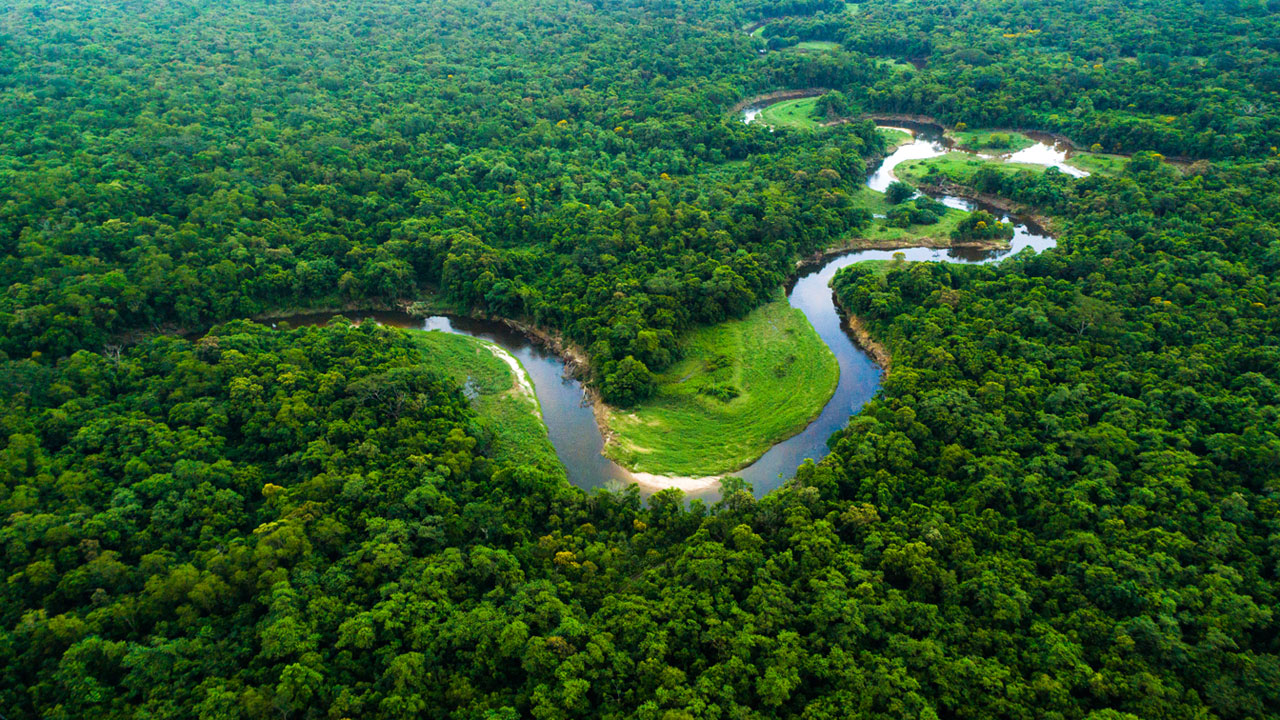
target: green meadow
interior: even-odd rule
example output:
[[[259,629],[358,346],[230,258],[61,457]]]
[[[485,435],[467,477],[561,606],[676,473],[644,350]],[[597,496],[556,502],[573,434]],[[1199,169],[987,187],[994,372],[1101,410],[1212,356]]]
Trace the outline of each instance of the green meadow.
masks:
[[[1072,166],[1093,173],[1107,175],[1116,175],[1122,173],[1128,164],[1130,158],[1120,155],[1085,152],[1075,152],[1065,161]]]
[[[886,151],[891,153],[894,149],[912,142],[913,138],[912,133],[899,129],[886,127],[882,127],[877,130],[884,138],[886,142]]]
[[[958,147],[975,151],[994,153],[1011,153],[1033,146],[1035,141],[1023,134],[1015,132],[984,129],[977,130],[949,131],[945,134]]]
[[[935,168],[957,182],[965,185],[975,171],[984,166],[990,167],[1002,173],[1013,173],[1024,170],[1037,173],[1046,171],[1046,166],[1032,163],[1012,163],[993,158],[984,158],[963,152],[951,152],[939,157],[904,162],[895,169],[895,174],[901,179],[912,184],[918,184]],[[1078,152],[1071,155],[1066,161],[1069,165],[1093,173],[1112,175],[1122,173],[1130,160],[1125,156]]]
[[[914,185],[919,185],[932,169],[936,169],[955,181],[964,184],[967,178],[984,166],[995,168],[999,172],[1010,174],[1023,170],[1035,172],[1043,172],[1046,166],[1034,164],[1006,162],[998,159],[984,158],[971,154],[957,151],[933,158],[907,161],[897,166],[894,173],[899,179]]]
[[[817,102],[816,96],[791,100],[785,100],[765,107],[757,121],[777,128],[816,129],[820,127],[820,121],[812,115]]]
[[[497,465],[534,465],[546,471],[560,474],[564,471],[549,440],[536,397],[530,389],[522,387],[509,364],[494,352],[497,346],[472,337],[437,331],[408,330],[414,342],[422,353],[428,366],[441,372],[460,385],[471,400],[482,425],[482,435],[490,444],[489,455]]]
[[[613,411],[608,424],[616,436],[606,449],[606,454],[632,470],[666,475],[703,476],[726,473],[748,465],[773,445],[802,430],[819,413],[834,392],[840,376],[836,359],[802,313],[780,298],[753,311],[745,318],[696,329],[684,339],[684,358],[659,375],[656,395],[631,411]]]
[[[875,59],[878,65],[886,67],[896,72],[913,71],[916,69],[912,64],[896,58],[890,58],[880,57]]]

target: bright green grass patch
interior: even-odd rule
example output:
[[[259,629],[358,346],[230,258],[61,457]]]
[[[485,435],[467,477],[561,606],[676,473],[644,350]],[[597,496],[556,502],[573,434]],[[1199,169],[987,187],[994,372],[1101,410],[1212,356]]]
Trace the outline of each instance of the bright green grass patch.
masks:
[[[801,129],[816,129],[820,127],[819,120],[812,115],[817,102],[817,97],[808,97],[775,103],[763,109],[757,121],[776,127],[785,127]]]
[[[948,207],[938,222],[930,224],[915,224],[904,227],[896,227],[888,224],[888,220],[882,217],[875,218],[870,226],[859,229],[844,238],[836,247],[842,246],[847,249],[909,247],[947,247],[952,244],[951,233],[969,213]],[[875,215],[884,215],[891,206],[884,199],[884,194],[865,189],[853,198],[855,205],[866,208]],[[863,261],[868,262],[890,262],[886,261]]]
[[[996,153],[1012,153],[1030,147],[1035,144],[1034,140],[1020,133],[1007,131],[981,130],[950,131],[946,134],[959,147],[977,151],[982,151]]]
[[[887,201],[885,193],[876,192],[865,186],[861,186],[850,196],[854,206],[865,210],[874,215],[886,214],[893,205]]]
[[[937,224],[911,225],[904,228],[891,226],[886,219],[877,218],[870,227],[859,231],[858,235],[873,246],[946,246],[950,244],[951,233],[969,213],[953,208],[948,208]]]
[[[894,128],[882,127],[876,129],[886,139],[886,150],[889,152],[913,141],[913,137],[910,132]]]
[[[750,33],[750,37],[762,37],[764,29],[765,29],[766,25],[762,25]]]
[[[844,6],[844,12],[850,14],[856,14],[860,12],[860,5],[857,3],[850,3],[846,2]]]
[[[858,231],[857,235],[871,246],[946,246],[950,244],[951,233],[969,213],[950,208],[939,222],[926,225],[913,225],[903,228],[887,225],[884,219],[876,219],[871,227]]]
[[[551,444],[535,396],[522,388],[508,363],[492,351],[498,346],[468,336],[436,331],[409,330],[414,343],[421,351],[427,364],[461,385],[471,399],[481,425],[482,435],[490,445],[488,455],[498,465],[532,465],[551,473],[563,475],[564,471]]]
[[[879,275],[886,275],[892,270],[902,269],[912,264],[914,261],[905,260],[905,255],[899,253],[895,253],[896,257],[889,259],[862,260],[857,263],[858,267],[871,271],[872,274]]]
[[[684,339],[684,358],[657,377],[657,393],[631,412],[615,411],[608,422],[616,437],[606,448],[607,455],[633,470],[667,475],[706,476],[729,472],[748,465],[773,445],[802,430],[820,412],[835,391],[839,376],[837,361],[800,310],[780,298],[753,311],[748,317],[694,330]]]
[[[963,184],[980,168],[984,166],[992,167],[1000,172],[1009,174],[1024,170],[1035,172],[1044,172],[1047,166],[1025,163],[1012,163],[994,159],[989,159],[962,152],[952,152],[938,157],[904,162],[895,168],[895,175],[900,179],[913,184],[919,184],[933,167],[958,183]]]
[[[896,72],[911,71],[917,70],[912,64],[895,58],[887,58],[879,57],[874,58],[879,65],[884,66]]]
[[[1117,175],[1123,172],[1130,160],[1124,156],[1098,153],[1075,152],[1066,160],[1067,164],[1092,173],[1106,175]]]
[[[952,230],[967,216],[966,212],[949,207],[938,223],[922,225],[911,225],[905,228],[894,227],[887,224],[884,218],[876,217],[871,226],[856,231],[856,237],[867,245],[894,245],[907,243],[929,245],[947,244]],[[887,200],[885,194],[863,187],[850,198],[855,206],[866,210],[874,216],[885,216],[894,206]]]
[[[802,41],[785,49],[788,50],[802,52],[824,52],[837,50],[841,47],[839,43],[828,41]]]

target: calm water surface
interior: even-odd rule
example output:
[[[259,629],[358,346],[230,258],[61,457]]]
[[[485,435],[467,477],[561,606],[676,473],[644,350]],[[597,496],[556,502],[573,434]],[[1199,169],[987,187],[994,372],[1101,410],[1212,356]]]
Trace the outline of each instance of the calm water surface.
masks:
[[[819,460],[828,453],[827,440],[878,391],[882,372],[854,342],[835,303],[829,283],[839,269],[864,260],[889,259],[900,253],[906,260],[985,264],[1030,247],[1037,252],[1054,246],[1054,239],[1008,216],[1003,219],[1016,223],[1010,250],[993,252],[964,249],[918,248],[856,251],[832,257],[823,264],[800,273],[787,294],[788,303],[802,311],[838,360],[841,375],[836,391],[819,416],[800,433],[774,446],[753,464],[733,474],[749,481],[758,497],[780,486],[805,459]],[[567,376],[563,360],[503,323],[449,316],[422,318],[394,312],[360,312],[343,314],[351,320],[371,320],[391,326],[459,333],[498,344],[521,361],[536,389],[551,440],[572,484],[587,490],[598,488],[619,489],[634,481],[633,474],[601,455],[603,440],[581,382]],[[894,151],[868,178],[870,188],[881,191],[894,180],[892,169],[904,161],[935,156],[948,151],[940,130],[929,126],[902,127],[914,135],[914,140]],[[285,319],[293,325],[326,323],[335,314],[304,314]],[[963,198],[943,196],[938,199],[953,207],[972,210],[974,203]],[[717,486],[688,493],[714,501],[720,496]],[[743,111],[747,122],[753,108]]]

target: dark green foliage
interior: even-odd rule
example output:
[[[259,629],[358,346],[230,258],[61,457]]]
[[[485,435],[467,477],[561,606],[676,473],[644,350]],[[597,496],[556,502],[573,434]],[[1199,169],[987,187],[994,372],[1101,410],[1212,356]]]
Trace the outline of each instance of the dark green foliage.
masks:
[[[636,403],[650,396],[654,390],[654,378],[643,362],[631,356],[618,361],[606,361],[604,365],[604,381],[601,392],[613,402],[625,407]]]
[[[1280,361],[1272,339],[1280,328],[1280,285],[1277,281],[1280,164],[1273,162],[1185,176],[1162,167],[1076,183],[1065,211],[1072,226],[1058,251],[987,267],[908,265],[880,274],[852,267],[833,282],[844,305],[890,346],[895,364],[883,391],[836,440],[828,469],[836,496],[874,505],[878,524],[911,528],[898,542],[882,537],[867,549],[896,589],[962,620],[945,646],[992,657],[1022,645],[1011,657],[1058,664],[1053,689],[1037,707],[1036,715],[1085,716],[1067,697],[1137,715],[1195,716],[1187,690],[1217,716],[1272,717],[1277,710],[1276,546],[1280,449]]]
[[[844,94],[838,91],[833,91],[824,94],[818,98],[815,111],[819,116],[825,119],[833,119],[848,116],[853,112],[853,108],[848,99]]]
[[[459,522],[496,489],[492,464],[475,454],[474,420],[460,391],[420,365],[421,357],[403,333],[369,324],[278,332],[240,321],[222,327],[196,342],[159,337],[111,358],[80,351],[48,369],[38,387],[27,382],[40,366],[30,360],[5,365],[0,380],[9,401],[0,417],[9,439],[0,455],[6,583],[0,591],[0,657],[4,658],[6,712],[10,717],[171,716],[230,703],[253,715],[256,707],[298,710],[332,698],[324,683],[333,680],[333,631],[321,617],[338,618],[382,582],[399,580],[409,558],[444,551],[472,532]],[[489,513],[482,530],[497,541],[523,525]],[[539,480],[520,469],[525,494],[565,492],[559,481]]]
[[[0,710],[5,718],[777,718],[1258,719],[1280,715],[1280,231],[1275,2],[937,2],[930,0],[815,1],[411,2],[112,4],[76,1],[8,7],[0,48]],[[715,507],[661,492],[642,505],[637,490],[587,495],[529,468],[496,466],[466,399],[398,332],[363,324],[278,332],[235,321],[198,340],[137,336],[302,304],[382,304],[432,288],[455,302],[557,328],[588,351],[599,389],[615,403],[642,399],[690,326],[739,316],[772,297],[797,260],[871,221],[851,200],[882,140],[868,123],[774,134],[720,115],[741,98],[783,87],[829,87],[824,107],[935,114],[948,122],[1061,130],[1078,142],[1138,153],[1117,178],[977,170],[971,185],[1051,214],[1064,230],[1057,250],[980,267],[893,263],[839,273],[834,291],[894,357],[881,391],[786,488],[758,500],[732,477]],[[740,28],[769,17],[769,41],[836,38],[846,52],[761,54]],[[890,220],[913,223],[937,210],[930,199],[903,200]],[[885,71],[867,55],[928,59],[923,71]],[[989,215],[972,215],[964,240],[996,232]],[[1176,169],[1150,152],[1216,159]]]
[[[887,223],[894,227],[907,227],[911,225],[927,225],[939,222],[947,207],[941,203],[926,196],[921,196],[909,202],[898,205],[889,210],[886,217]],[[890,186],[891,191],[894,186]]]
[[[1280,104],[1275,103],[1273,83],[1280,44],[1280,13],[1266,12],[1260,2],[1183,2],[1179,0],[1100,1],[1042,0],[1032,3],[994,2],[956,4],[926,0],[869,0],[857,3],[859,12],[792,17],[769,24],[766,31],[800,40],[833,40],[849,51],[899,59],[927,59],[924,70],[891,75],[870,86],[831,85],[856,105],[875,111],[921,113],[972,127],[1021,127],[1064,133],[1085,147],[1099,142],[1106,152],[1152,150],[1171,156],[1210,157],[1273,156],[1280,143]]]
[[[910,185],[901,181],[895,181],[887,187],[885,192],[886,198],[889,202],[896,205],[904,202],[916,194],[916,190]]]
[[[289,305],[387,303],[434,287],[462,305],[559,328],[578,344],[595,347],[592,364],[604,395],[620,403],[605,364],[633,357],[654,370],[669,364],[679,334],[693,325],[743,315],[781,284],[794,254],[814,251],[869,220],[848,199],[865,172],[860,154],[882,147],[870,124],[841,127],[819,138],[789,139],[722,119],[722,109],[751,93],[782,86],[861,82],[876,72],[875,66],[841,64],[820,70],[799,59],[774,64],[758,57],[745,40],[701,24],[673,23],[659,7],[574,8],[569,14],[514,0],[495,3],[340,3],[321,15],[287,3],[236,2],[206,14],[174,6],[146,9],[75,1],[50,17],[38,6],[16,7],[0,52],[7,123],[0,130],[4,180],[0,185],[0,350],[12,357],[101,349],[117,332],[168,325],[192,328]]]

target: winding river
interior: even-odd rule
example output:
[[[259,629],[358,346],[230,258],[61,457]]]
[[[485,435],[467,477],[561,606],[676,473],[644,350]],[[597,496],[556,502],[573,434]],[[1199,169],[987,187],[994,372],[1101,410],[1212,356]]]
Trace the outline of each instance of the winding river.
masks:
[[[1054,239],[1015,220],[1015,235],[1008,250],[993,252],[979,250],[916,248],[854,251],[831,257],[816,267],[801,271],[787,292],[788,302],[803,312],[839,361],[840,377],[836,391],[819,416],[800,433],[776,445],[751,465],[733,474],[749,481],[758,497],[780,486],[807,457],[818,461],[828,453],[827,440],[878,391],[882,371],[852,340],[828,284],[839,269],[864,260],[891,259],[899,253],[910,261],[936,261],[958,263],[987,263],[1031,247],[1036,253],[1054,245]],[[352,320],[370,319],[386,325],[459,333],[496,343],[518,358],[535,386],[552,443],[572,483],[586,490],[597,488],[619,489],[636,481],[646,494],[670,485],[683,488],[689,496],[716,500],[719,496],[718,481],[705,479],[666,479],[634,474],[601,455],[604,442],[581,382],[566,375],[565,363],[555,354],[519,332],[499,322],[449,316],[418,317],[396,312],[342,313]],[[929,126],[907,127],[914,140],[896,149],[868,178],[870,188],[881,191],[893,181],[893,169],[903,161],[941,155],[949,150],[940,129]],[[294,325],[327,323],[334,313],[296,315],[285,319]],[[945,196],[938,198],[951,207],[973,209],[976,204],[964,198]]]

